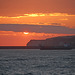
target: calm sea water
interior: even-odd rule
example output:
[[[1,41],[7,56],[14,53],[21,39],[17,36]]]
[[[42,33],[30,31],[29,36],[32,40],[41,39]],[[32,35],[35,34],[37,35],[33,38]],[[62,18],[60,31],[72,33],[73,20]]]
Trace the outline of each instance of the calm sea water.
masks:
[[[26,50],[22,49],[23,50],[19,49],[8,49],[10,50],[4,49],[6,50],[0,50],[0,75],[75,75],[75,49],[73,50],[60,50],[62,51],[58,50],[28,50],[24,49]]]

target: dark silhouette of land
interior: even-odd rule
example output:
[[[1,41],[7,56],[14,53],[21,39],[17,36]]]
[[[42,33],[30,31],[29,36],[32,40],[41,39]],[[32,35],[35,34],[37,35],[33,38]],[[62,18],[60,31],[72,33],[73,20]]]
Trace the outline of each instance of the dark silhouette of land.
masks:
[[[69,49],[67,50],[71,49],[75,49],[75,36],[63,36],[59,37],[49,38],[45,40],[30,40],[27,44],[27,46],[0,46],[0,49],[36,49],[47,50],[45,49],[52,50],[58,50],[62,49],[60,50],[65,49]]]
[[[40,49],[40,47],[32,46],[0,46],[0,49]]]

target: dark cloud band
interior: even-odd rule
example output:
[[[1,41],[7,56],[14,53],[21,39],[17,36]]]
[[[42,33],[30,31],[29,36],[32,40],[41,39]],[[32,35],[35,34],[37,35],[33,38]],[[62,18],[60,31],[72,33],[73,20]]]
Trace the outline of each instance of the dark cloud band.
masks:
[[[43,33],[56,33],[69,34],[75,34],[75,29],[68,28],[63,26],[59,26],[47,25],[34,25],[20,24],[0,24],[0,31],[9,31],[22,32],[26,31],[30,32]]]

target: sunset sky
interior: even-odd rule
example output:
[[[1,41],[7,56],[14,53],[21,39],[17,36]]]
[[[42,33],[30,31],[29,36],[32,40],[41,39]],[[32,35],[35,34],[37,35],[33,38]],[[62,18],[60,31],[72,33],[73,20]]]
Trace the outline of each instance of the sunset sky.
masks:
[[[39,40],[53,37],[60,36],[75,35],[75,0],[0,0],[0,46],[23,46],[27,44],[27,42],[31,40],[32,39]]]

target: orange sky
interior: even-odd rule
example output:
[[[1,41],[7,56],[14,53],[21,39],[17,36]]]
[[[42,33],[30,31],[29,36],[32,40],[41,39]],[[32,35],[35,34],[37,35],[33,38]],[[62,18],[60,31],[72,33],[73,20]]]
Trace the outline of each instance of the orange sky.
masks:
[[[3,16],[1,15],[6,16],[11,16],[23,14],[30,13],[64,13],[75,14],[75,0],[0,0],[0,16]]]
[[[58,36],[71,35],[75,35],[75,34],[64,34],[64,32],[71,32],[68,30],[71,30],[73,32],[75,28],[75,0],[0,0],[0,46],[7,46],[12,45],[19,46],[17,45],[21,46],[19,45],[23,46],[26,45],[29,40],[34,39],[41,39],[39,40],[44,39]],[[21,26],[16,24],[33,25],[26,29],[24,27],[23,29],[24,25],[23,27]],[[51,27],[50,26],[50,30],[51,28],[53,26],[57,28],[53,31],[55,32],[47,31],[49,30],[48,25],[50,25]],[[25,31],[29,32],[29,34],[24,34]],[[16,26],[14,26],[10,24],[14,24]],[[44,25],[43,27],[40,25]],[[38,29],[37,28],[37,26],[39,26]],[[60,29],[64,29],[63,31]],[[59,32],[60,34],[56,33]],[[37,30],[35,30],[36,27]],[[4,29],[3,27],[4,24]],[[60,26],[62,27],[57,27]],[[21,27],[21,29],[19,28]],[[45,28],[46,26],[46,30]],[[68,28],[65,28],[66,27]],[[63,33],[60,33],[61,32]]]
[[[6,31],[0,31],[0,46],[25,46],[31,39],[34,40],[32,39],[39,40],[45,40],[46,38],[50,38],[60,36],[66,36],[69,35],[67,36],[73,35],[75,34],[54,34],[46,33],[48,34],[42,33],[33,33],[25,34],[24,32],[20,32]]]

